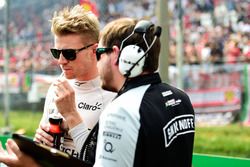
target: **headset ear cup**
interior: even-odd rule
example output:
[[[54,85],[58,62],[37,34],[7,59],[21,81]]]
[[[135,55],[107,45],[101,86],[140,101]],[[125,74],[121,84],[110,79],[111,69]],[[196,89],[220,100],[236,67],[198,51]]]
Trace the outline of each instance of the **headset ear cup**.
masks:
[[[124,47],[121,52],[120,54],[119,63],[119,69],[122,74],[127,77],[132,78],[130,77],[135,77],[142,73],[145,60],[145,58],[143,49],[136,45],[129,45],[125,47]],[[134,65],[139,59],[142,58],[139,62],[135,65]],[[143,59],[142,56],[143,56],[144,56]],[[133,64],[134,66],[133,68]]]

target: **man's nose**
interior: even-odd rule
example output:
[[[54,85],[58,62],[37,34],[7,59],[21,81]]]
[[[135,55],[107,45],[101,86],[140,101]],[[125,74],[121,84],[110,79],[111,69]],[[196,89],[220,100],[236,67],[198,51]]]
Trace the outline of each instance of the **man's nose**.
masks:
[[[68,60],[64,57],[62,53],[60,53],[58,61],[58,64],[64,64],[68,62]]]

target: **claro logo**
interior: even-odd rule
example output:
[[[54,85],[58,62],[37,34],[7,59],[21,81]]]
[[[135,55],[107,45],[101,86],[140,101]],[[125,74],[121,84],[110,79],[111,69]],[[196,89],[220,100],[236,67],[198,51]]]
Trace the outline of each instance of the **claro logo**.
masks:
[[[78,105],[79,110],[80,109],[85,109],[86,110],[95,111],[101,109],[102,103],[96,102],[96,104],[95,105],[91,105],[84,102],[80,102]]]

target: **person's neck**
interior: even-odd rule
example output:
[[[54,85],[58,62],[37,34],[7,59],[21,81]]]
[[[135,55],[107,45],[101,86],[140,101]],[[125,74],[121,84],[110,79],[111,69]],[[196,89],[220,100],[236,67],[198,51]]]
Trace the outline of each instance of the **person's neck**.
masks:
[[[116,83],[117,83],[116,89],[117,87],[117,91],[118,93],[122,91],[126,86],[126,85],[129,81],[130,80],[133,78],[126,78],[123,76],[121,77],[120,78]],[[146,75],[150,73],[149,72],[145,71],[143,72],[138,76]]]
[[[97,73],[94,75],[88,75],[87,77],[87,75],[80,77],[76,78],[77,81],[89,81],[94,79],[99,76],[98,75]]]
[[[126,79],[123,75],[121,78],[117,80],[115,84],[116,84],[115,88],[116,86],[116,92],[118,93],[122,91],[126,85],[127,80]]]

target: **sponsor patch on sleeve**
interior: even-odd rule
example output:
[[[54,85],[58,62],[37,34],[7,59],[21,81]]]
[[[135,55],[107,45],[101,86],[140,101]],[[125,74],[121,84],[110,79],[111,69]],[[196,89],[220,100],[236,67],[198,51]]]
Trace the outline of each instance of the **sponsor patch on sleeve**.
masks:
[[[190,133],[194,133],[195,125],[194,126],[195,121],[194,119],[194,115],[189,114],[187,115],[182,115],[174,118],[166,124],[166,125],[163,129],[165,141],[165,147],[167,147],[172,143],[174,139],[181,135],[184,135]]]

